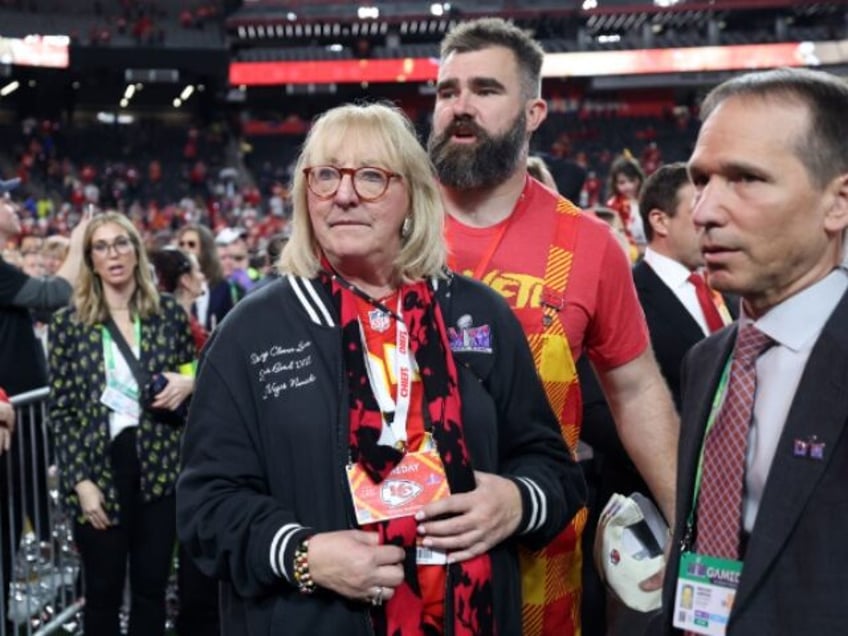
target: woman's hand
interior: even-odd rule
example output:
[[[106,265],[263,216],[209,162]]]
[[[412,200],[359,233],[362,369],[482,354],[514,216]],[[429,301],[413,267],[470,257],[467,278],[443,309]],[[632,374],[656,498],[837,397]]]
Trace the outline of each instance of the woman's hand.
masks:
[[[394,589],[403,581],[403,569],[404,549],[394,545],[380,545],[377,533],[356,530],[342,531],[316,534],[310,538],[307,557],[310,575],[316,585],[333,591],[345,597],[369,602],[376,597],[381,601],[386,601],[394,595]]]
[[[476,487],[473,491],[454,495],[429,504],[416,514],[416,519],[419,523],[418,532],[424,537],[423,546],[448,552],[448,561],[459,562],[483,554],[515,532],[521,520],[522,512],[521,495],[516,484],[507,479],[494,474],[475,471]],[[448,516],[443,520],[427,521],[441,516]]]
[[[11,448],[11,441],[15,426],[15,414],[14,409],[10,403],[6,402],[0,402],[0,456]]]
[[[174,411],[190,396],[194,388],[194,378],[171,372],[165,372],[161,374],[168,380],[167,385],[156,395],[152,407],[159,409],[164,409]]]
[[[95,483],[90,480],[84,480],[76,484],[75,489],[79,499],[81,509],[87,519],[95,529],[102,530],[109,528],[111,524],[103,506],[105,500],[101,490]]]

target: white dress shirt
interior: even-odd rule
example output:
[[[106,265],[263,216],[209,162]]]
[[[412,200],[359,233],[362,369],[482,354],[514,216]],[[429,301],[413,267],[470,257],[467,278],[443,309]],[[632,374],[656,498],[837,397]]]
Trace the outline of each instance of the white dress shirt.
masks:
[[[203,290],[200,296],[197,297],[194,302],[198,321],[202,326],[206,327],[210,298],[210,293],[208,285],[205,281],[203,285]]]
[[[743,523],[746,532],[752,532],[770,468],[795,394],[812,349],[835,308],[848,288],[848,272],[843,269],[836,269],[825,278],[774,307],[754,323],[758,329],[769,336],[777,343],[760,356],[756,364],[757,386],[751,427],[749,432],[746,464]],[[741,327],[752,321],[744,315],[744,309],[739,321]]]
[[[695,287],[688,279],[691,273],[689,269],[680,263],[649,248],[645,249],[644,260],[654,271],[662,281],[675,295],[698,324],[705,335],[711,334],[696,294]]]
[[[130,389],[139,390],[138,383],[118,345],[111,340],[111,358],[114,362],[114,369],[110,369],[108,364],[104,365],[106,369],[107,383],[111,374],[114,374],[114,379]],[[110,439],[114,440],[124,429],[139,425],[139,417],[110,410],[109,415],[109,421]],[[137,343],[130,346],[133,353],[138,359],[140,355],[140,347]]]

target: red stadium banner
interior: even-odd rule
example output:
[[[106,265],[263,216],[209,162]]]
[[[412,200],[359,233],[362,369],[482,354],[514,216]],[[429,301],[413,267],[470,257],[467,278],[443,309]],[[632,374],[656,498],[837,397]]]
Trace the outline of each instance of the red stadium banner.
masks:
[[[836,42],[810,42],[616,51],[546,54],[542,72],[543,77],[598,76],[739,70],[748,70],[787,66],[815,66],[848,62],[848,41]],[[431,58],[406,58],[402,59],[313,61],[309,62],[234,62],[229,65],[229,84],[251,86],[297,84],[422,82],[437,79],[438,60]]]
[[[365,82],[385,83],[404,82],[422,82],[435,79],[438,67],[438,60],[431,58],[405,58],[399,59],[312,61],[286,62],[236,62],[230,64],[229,76],[230,84],[251,86],[270,85],[299,84],[356,83]]]
[[[618,51],[550,54],[545,56],[542,73],[546,77],[621,75],[738,70],[749,70],[789,66],[814,66],[821,63],[815,52],[816,44],[811,42],[801,43],[788,43],[653,49]]]

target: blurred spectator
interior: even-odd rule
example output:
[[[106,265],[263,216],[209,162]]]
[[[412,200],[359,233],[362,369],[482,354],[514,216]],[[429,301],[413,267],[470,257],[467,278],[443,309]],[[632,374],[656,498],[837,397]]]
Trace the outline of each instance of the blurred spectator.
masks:
[[[224,277],[242,287],[245,291],[249,291],[259,277],[259,273],[248,265],[248,246],[246,241],[247,233],[241,228],[233,228],[229,227],[221,230],[215,239],[219,259],[221,263]]]
[[[230,310],[244,295],[244,289],[227,279],[224,275],[213,235],[207,227],[199,224],[189,224],[178,230],[177,241],[179,247],[195,255],[206,280],[204,292],[195,302],[194,311],[200,322],[208,331],[212,331]]]
[[[15,426],[15,413],[4,390],[0,386],[0,455],[9,450],[11,446],[11,441]]]
[[[69,239],[62,235],[54,235],[47,238],[44,242],[42,250],[43,263],[46,275],[54,275],[61,266],[67,256],[69,247]]]
[[[646,245],[646,238],[642,221],[639,211],[639,205],[638,201],[644,179],[644,175],[638,163],[629,153],[625,152],[622,156],[615,160],[610,168],[608,192],[610,196],[605,205],[616,211],[621,219],[625,232],[630,243],[636,247],[638,256],[643,253]]]
[[[586,209],[596,206],[600,200],[601,192],[601,182],[595,171],[589,171],[580,194],[579,201],[579,206]]]
[[[625,253],[631,261],[635,260],[637,256],[635,248],[630,242],[627,236],[619,214],[614,210],[601,206],[597,206],[588,210],[587,212],[595,215],[609,225],[616,239]]]
[[[85,216],[72,233],[68,258],[52,278],[33,278],[0,257],[0,361],[0,385],[12,396],[46,386],[48,381],[47,366],[43,348],[35,336],[30,310],[54,310],[68,304],[83,258],[83,237],[89,218]],[[0,542],[2,558],[0,601],[5,603],[10,578],[11,556],[5,546],[16,545],[20,535],[22,515],[8,515],[11,509],[21,510],[22,500],[0,503]],[[5,245],[21,232],[21,223],[18,213],[19,207],[8,194],[20,184],[19,178],[6,181],[0,180],[0,245]],[[0,493],[12,492],[15,500],[23,490],[18,488],[10,489],[6,476],[21,474],[34,476],[46,474],[45,458],[13,453],[10,466],[0,459]],[[24,484],[24,488],[35,493],[36,506],[26,511],[32,519],[47,519],[47,495],[43,479]],[[20,431],[22,448],[47,448],[40,422],[36,425]],[[0,624],[0,634],[14,634],[12,626]],[[45,539],[46,523],[41,527],[36,527],[36,532]]]
[[[193,303],[202,295],[205,284],[205,279],[194,254],[170,246],[151,252],[151,262],[156,272],[156,280],[159,290],[172,294],[187,313],[192,335],[198,354],[208,338],[208,333],[192,312]]]
[[[539,156],[530,156],[527,160],[527,172],[534,178],[542,183],[553,191],[557,191],[557,186],[551,173],[544,159]]]
[[[39,236],[29,234],[31,235],[26,235],[20,238],[19,249],[22,254],[34,251],[40,251],[44,240]]]
[[[252,291],[255,291],[269,284],[280,277],[279,264],[280,257],[289,239],[289,233],[278,233],[271,237],[266,247],[266,263],[263,277],[257,282]]]
[[[21,269],[27,276],[39,278],[45,275],[45,269],[41,252],[33,249],[21,253]]]

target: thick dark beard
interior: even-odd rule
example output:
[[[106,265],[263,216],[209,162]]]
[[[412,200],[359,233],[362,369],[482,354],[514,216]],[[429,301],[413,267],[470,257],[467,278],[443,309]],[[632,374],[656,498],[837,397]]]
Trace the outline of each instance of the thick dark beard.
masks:
[[[493,187],[503,182],[513,174],[522,158],[526,140],[526,116],[523,110],[517,115],[513,124],[503,135],[496,137],[490,135],[469,118],[456,119],[439,135],[431,132],[427,144],[428,152],[436,170],[439,181],[445,187],[458,190],[468,190]],[[457,125],[472,130],[478,140],[476,144],[466,145],[451,144],[451,138]]]

